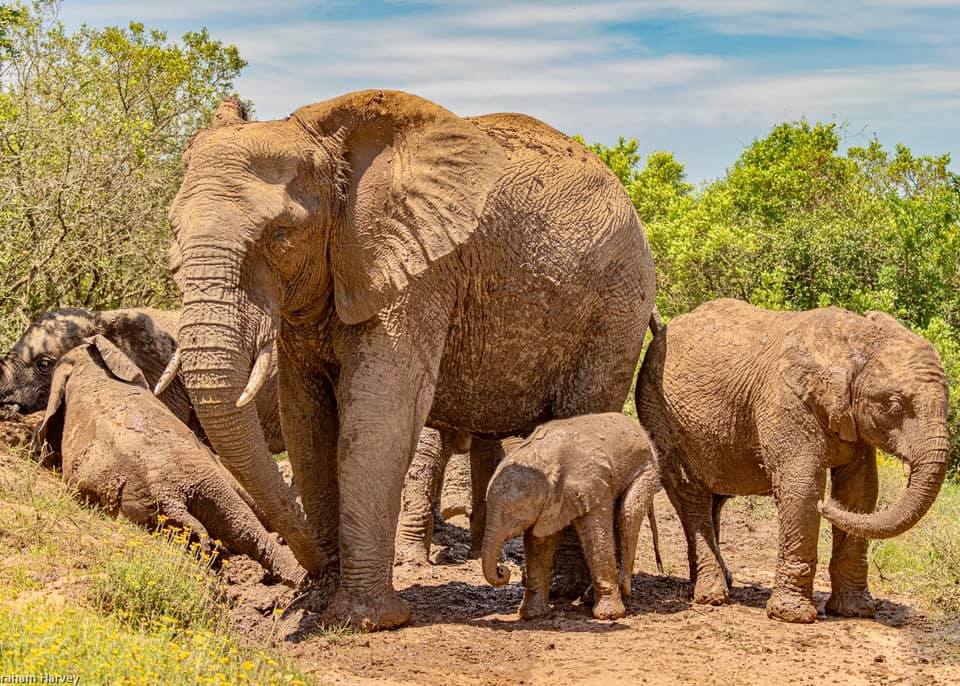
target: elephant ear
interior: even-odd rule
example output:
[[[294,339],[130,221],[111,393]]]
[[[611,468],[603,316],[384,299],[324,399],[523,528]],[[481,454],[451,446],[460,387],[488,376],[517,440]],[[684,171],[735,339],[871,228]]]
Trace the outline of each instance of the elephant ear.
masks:
[[[39,461],[42,466],[49,468],[57,466],[62,462],[61,451],[64,424],[63,411],[66,385],[73,368],[71,358],[64,358],[56,367],[53,375],[49,397],[43,419],[36,432],[36,441],[39,452]]]
[[[851,403],[851,386],[855,372],[851,359],[830,360],[818,352],[805,340],[793,338],[787,340],[780,366],[782,376],[786,384],[806,405],[826,419],[830,429],[846,442],[856,442],[857,430]]]
[[[596,456],[588,455],[577,455],[561,464],[554,462],[546,469],[548,488],[545,503],[533,529],[534,537],[544,537],[557,533],[577,519],[592,511],[596,511],[603,506],[601,499],[608,491],[601,482],[606,474]],[[564,451],[569,452],[572,446],[565,444]]]
[[[382,95],[374,115],[349,132],[341,131],[334,137],[342,137],[342,153],[350,166],[347,214],[331,236],[331,257],[336,309],[340,319],[350,325],[367,320],[392,301],[417,277],[470,238],[477,228],[487,197],[502,174],[507,154],[493,139],[470,123],[437,106],[402,94]]]
[[[118,379],[128,383],[134,384],[146,389],[148,387],[142,372],[136,364],[103,335],[98,334],[84,340],[85,342],[96,349],[110,373]]]

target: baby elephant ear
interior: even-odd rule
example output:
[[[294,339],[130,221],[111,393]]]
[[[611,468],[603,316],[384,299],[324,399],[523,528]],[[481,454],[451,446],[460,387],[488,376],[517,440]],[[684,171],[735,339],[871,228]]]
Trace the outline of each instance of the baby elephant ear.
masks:
[[[105,365],[114,376],[120,380],[147,388],[147,383],[139,367],[132,361],[111,342],[102,335],[98,334],[85,339],[85,343],[89,344],[96,348]]]
[[[794,341],[788,343],[781,365],[781,373],[786,384],[807,406],[826,417],[830,430],[837,434],[843,441],[854,443],[857,439],[857,430],[851,403],[851,385],[853,378],[853,369],[842,364],[818,360],[804,342]]]

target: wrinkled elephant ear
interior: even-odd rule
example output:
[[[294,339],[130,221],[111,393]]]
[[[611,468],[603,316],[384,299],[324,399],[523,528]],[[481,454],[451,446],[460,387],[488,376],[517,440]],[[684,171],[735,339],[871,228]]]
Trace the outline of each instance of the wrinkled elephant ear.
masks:
[[[47,404],[43,419],[36,432],[36,441],[39,452],[39,462],[44,466],[50,468],[61,463],[61,447],[64,422],[63,417],[63,404],[65,397],[66,383],[72,371],[73,365],[69,358],[60,362],[55,369]]]
[[[504,149],[476,126],[431,103],[402,93],[370,93],[341,104],[336,114],[342,118],[347,107],[356,110],[353,122],[336,129],[333,137],[349,167],[346,189],[347,215],[331,236],[331,263],[337,315],[350,325],[369,319],[407,287],[409,281],[467,241],[476,229],[489,194],[501,175],[506,159]],[[317,128],[329,130],[332,124],[320,122]]]
[[[88,338],[83,341],[96,349],[110,373],[122,381],[140,386],[146,389],[147,384],[140,368],[104,336],[98,334]]]
[[[782,376],[786,384],[806,405],[826,418],[830,429],[846,442],[857,441],[857,429],[853,413],[851,399],[852,395],[851,386],[856,370],[850,355],[845,355],[840,359],[825,359],[810,342],[797,337],[787,340],[780,366]]]
[[[554,463],[547,472],[548,492],[544,505],[533,529],[533,535],[542,538],[559,532],[574,520],[602,506],[597,489],[590,486],[597,480],[593,477],[587,477],[586,482]],[[584,457],[578,461],[588,467],[592,463],[589,457]]]

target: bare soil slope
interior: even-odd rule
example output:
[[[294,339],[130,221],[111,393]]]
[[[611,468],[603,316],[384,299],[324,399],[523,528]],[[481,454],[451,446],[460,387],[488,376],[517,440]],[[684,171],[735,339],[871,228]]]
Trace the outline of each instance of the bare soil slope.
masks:
[[[236,626],[256,642],[274,637],[279,647],[324,683],[417,684],[689,683],[702,684],[833,683],[856,684],[960,684],[960,627],[928,619],[911,598],[884,596],[878,621],[824,618],[813,625],[788,625],[766,619],[764,609],[775,565],[776,519],[768,514],[753,512],[745,501],[734,502],[725,509],[722,548],[736,579],[732,604],[718,609],[689,604],[684,589],[686,563],[681,526],[662,493],[656,497],[667,575],[656,575],[646,529],[627,618],[613,623],[595,621],[579,604],[561,604],[547,621],[522,622],[515,613],[521,596],[518,542],[508,549],[517,582],[498,590],[485,584],[478,560],[464,560],[468,534],[460,527],[446,527],[432,553],[442,563],[427,567],[396,567],[397,586],[414,608],[413,624],[397,631],[366,635],[316,630],[314,617],[297,610],[278,620],[270,612],[291,599],[278,587],[261,586],[256,569],[239,561],[227,571],[240,604],[234,615]],[[818,571],[817,600],[822,607],[828,592],[826,563]]]

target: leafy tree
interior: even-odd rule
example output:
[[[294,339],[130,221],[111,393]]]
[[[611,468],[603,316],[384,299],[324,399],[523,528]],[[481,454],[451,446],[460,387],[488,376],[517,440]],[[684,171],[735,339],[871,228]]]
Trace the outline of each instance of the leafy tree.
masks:
[[[177,43],[135,21],[126,28],[95,29],[85,26],[70,34],[56,18],[57,3],[45,0],[29,5],[7,6],[0,11],[0,61],[0,250],[0,339],[10,340],[35,314],[64,304],[103,308],[175,304],[176,300],[165,257],[170,234],[165,213],[181,179],[180,153],[191,136],[205,123],[216,104],[233,90],[233,81],[245,64],[236,49],[211,38],[206,30],[187,33]]]

